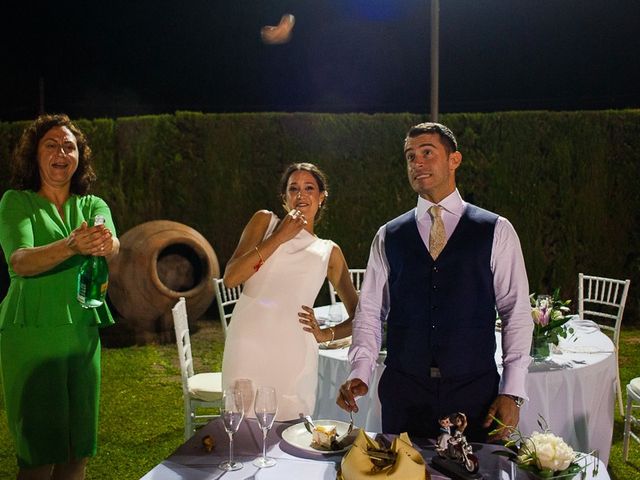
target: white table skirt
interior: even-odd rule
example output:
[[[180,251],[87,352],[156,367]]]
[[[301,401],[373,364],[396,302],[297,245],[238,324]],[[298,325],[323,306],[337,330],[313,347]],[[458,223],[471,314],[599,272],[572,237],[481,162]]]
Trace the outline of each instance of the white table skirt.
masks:
[[[268,449],[267,454],[277,460],[277,464],[271,468],[259,469],[252,465],[252,461],[261,454],[262,435],[255,419],[244,420],[234,440],[234,455],[236,460],[243,462],[244,467],[236,472],[224,472],[216,466],[228,458],[228,439],[220,419],[215,419],[200,430],[166,459],[142,477],[142,480],[207,480],[223,478],[225,480],[284,480],[288,479],[323,480],[335,480],[337,467],[343,456],[338,455],[327,455],[307,453],[289,445],[281,439],[281,434],[292,422],[275,423],[267,438]],[[526,475],[516,469],[513,463],[501,456],[493,455],[493,451],[502,448],[494,445],[486,445],[474,444],[474,451],[478,457],[484,478],[495,480],[527,479]],[[586,479],[610,480],[603,462],[598,462],[598,473],[593,472],[594,458],[589,457],[585,459],[593,465],[588,468]],[[447,476],[441,474],[430,466],[429,461],[435,454],[433,447],[427,445],[421,452],[427,463],[432,480],[449,480]],[[210,435],[216,440],[216,449],[209,454],[202,447],[202,438],[206,435]]]
[[[616,358],[612,341],[591,322],[574,321],[570,323],[576,330],[572,337],[559,343],[563,353],[553,354],[549,361],[531,364],[526,382],[529,399],[522,407],[519,426],[523,434],[528,435],[539,428],[538,423],[539,415],[545,417],[551,431],[560,436],[576,450],[587,452],[598,450],[602,460],[607,464],[612,440],[615,398]],[[321,350],[319,358],[318,393],[314,418],[348,421],[348,414],[339,408],[335,402],[338,389],[351,371],[347,356],[348,348],[333,350]],[[385,367],[380,358],[375,369],[368,395],[357,400],[360,410],[354,417],[356,425],[364,428],[368,431],[382,431],[380,403],[377,394],[377,384]],[[501,342],[500,333],[496,332],[497,345],[496,360],[501,371]]]

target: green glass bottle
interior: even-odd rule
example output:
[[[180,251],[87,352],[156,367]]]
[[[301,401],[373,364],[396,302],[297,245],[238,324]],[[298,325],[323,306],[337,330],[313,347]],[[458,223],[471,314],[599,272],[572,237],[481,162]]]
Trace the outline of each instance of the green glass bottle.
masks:
[[[105,256],[87,256],[79,270],[77,286],[77,299],[83,308],[94,308],[98,307],[104,303],[108,285],[108,266]],[[97,214],[94,220],[94,225],[100,225],[104,224],[105,220],[104,216]]]

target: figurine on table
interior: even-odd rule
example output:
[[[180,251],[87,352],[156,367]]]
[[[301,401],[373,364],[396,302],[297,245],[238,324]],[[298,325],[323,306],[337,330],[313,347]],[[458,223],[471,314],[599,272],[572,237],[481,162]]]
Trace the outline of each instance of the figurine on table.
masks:
[[[464,432],[467,426],[467,419],[465,413],[458,412],[441,418],[439,421],[441,434],[438,437],[436,445],[436,451],[441,458],[463,465],[466,470],[470,473],[476,473],[479,469],[479,463],[477,458],[473,453],[472,447],[467,441]],[[452,425],[455,429],[454,433],[450,434]]]
[[[449,415],[439,418],[440,429],[440,433],[437,440],[436,445],[436,451],[440,456],[445,457],[448,447],[451,436],[451,427],[452,423]]]
[[[450,416],[451,423],[453,423],[455,430],[453,437],[449,439],[449,443],[453,445],[460,443],[463,439],[466,440],[463,434],[467,426],[467,419],[465,413],[459,412]]]

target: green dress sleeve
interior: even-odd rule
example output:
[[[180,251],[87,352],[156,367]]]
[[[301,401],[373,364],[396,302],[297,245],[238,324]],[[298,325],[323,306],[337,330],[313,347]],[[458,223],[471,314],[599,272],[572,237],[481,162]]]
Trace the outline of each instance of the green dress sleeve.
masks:
[[[21,192],[14,190],[7,190],[0,201],[0,243],[8,265],[10,265],[9,258],[14,251],[20,248],[28,248],[34,246],[34,241],[33,232],[28,214],[26,212],[26,206],[22,198]]]
[[[11,281],[8,292],[0,307],[0,330],[12,328],[61,326],[69,323],[91,326],[105,326],[115,323],[106,303],[96,309],[83,309],[76,299],[78,270],[85,257],[74,255],[50,270],[34,276],[24,277],[16,275],[9,266]],[[115,229],[109,208],[101,198],[90,195],[82,196],[72,195],[63,206],[64,216],[60,216],[55,206],[34,191],[7,191],[0,202],[0,243],[9,264],[9,258],[16,249],[42,246],[67,237],[73,230],[99,213],[105,216],[106,224],[115,235]]]

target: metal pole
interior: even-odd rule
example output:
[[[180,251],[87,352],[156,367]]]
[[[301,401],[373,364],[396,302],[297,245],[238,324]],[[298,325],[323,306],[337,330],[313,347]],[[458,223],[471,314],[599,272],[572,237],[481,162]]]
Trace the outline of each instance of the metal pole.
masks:
[[[439,100],[439,9],[439,0],[431,0],[431,51],[430,74],[431,79],[430,106],[431,121],[436,122],[438,121]]]
[[[39,114],[41,115],[45,113],[45,91],[44,78],[40,76],[39,81]]]

